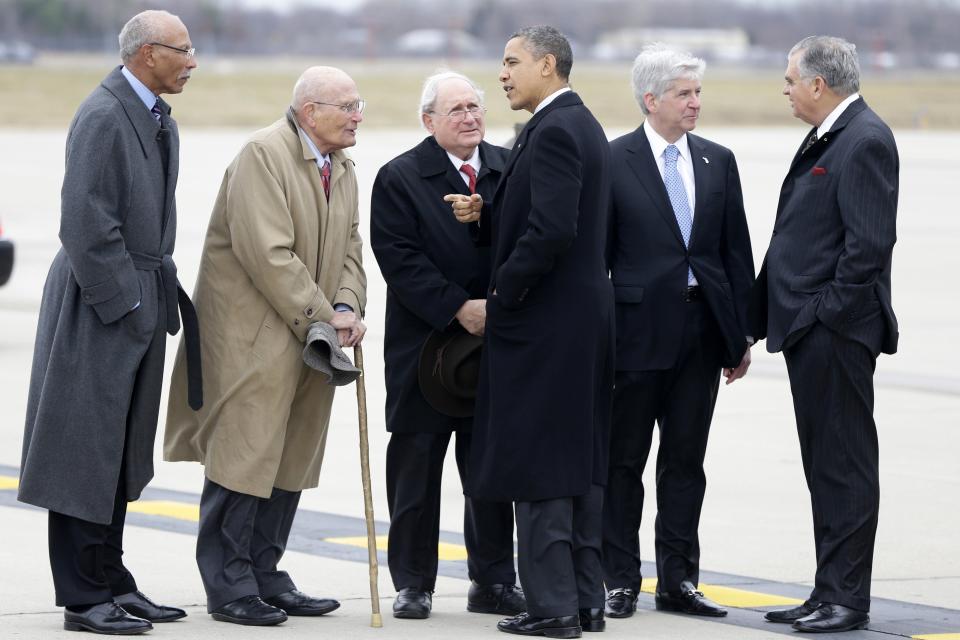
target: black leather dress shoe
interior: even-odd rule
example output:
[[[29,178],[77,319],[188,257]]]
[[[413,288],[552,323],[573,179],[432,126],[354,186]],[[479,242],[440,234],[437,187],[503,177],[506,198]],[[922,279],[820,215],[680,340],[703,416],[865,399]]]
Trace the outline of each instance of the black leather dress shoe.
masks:
[[[287,620],[287,614],[282,610],[266,603],[258,596],[248,595],[226,604],[212,612],[211,615],[215,620],[250,626],[267,626],[279,624]]]
[[[608,591],[606,598],[605,611],[607,616],[613,618],[626,618],[632,616],[636,609],[636,605],[638,596],[638,592],[630,588],[618,588]]]
[[[808,600],[799,606],[788,609],[771,611],[767,612],[764,617],[767,621],[777,623],[792,623],[799,619],[807,616],[813,613],[820,606],[820,602],[812,600]]]
[[[822,633],[841,632],[862,629],[866,628],[869,621],[869,616],[867,612],[856,610],[837,604],[823,603],[818,609],[809,615],[795,621],[792,626],[797,631],[812,633]]]
[[[331,612],[340,607],[340,603],[335,599],[323,598],[314,598],[295,589],[267,598],[263,598],[264,602],[283,611],[289,616],[320,616]]]
[[[553,638],[579,638],[582,634],[579,617],[575,615],[558,617],[538,618],[531,616],[526,612],[513,617],[507,618],[498,622],[498,629],[503,632],[520,635],[537,636],[543,636]]]
[[[583,631],[588,632],[601,632],[605,630],[604,609],[602,608],[579,609],[579,615],[580,625]]]
[[[727,611],[706,597],[689,581],[682,581],[680,587],[680,592],[675,594],[663,592],[657,592],[655,596],[655,606],[658,611],[669,611],[703,616],[718,617],[727,616]]]
[[[482,585],[472,581],[468,594],[467,610],[471,612],[496,614],[513,616],[526,611],[526,602],[522,589],[514,584],[504,584]]]
[[[408,619],[425,619],[429,617],[432,609],[432,592],[420,590],[412,587],[405,587],[399,591],[393,604],[393,615],[395,618]]]
[[[132,615],[114,602],[107,602],[94,605],[80,612],[75,612],[68,609],[64,611],[64,629],[70,631],[85,631],[102,634],[115,635],[132,635],[147,632],[153,628],[149,621]]]
[[[184,618],[187,614],[184,610],[173,607],[158,605],[152,601],[140,591],[135,591],[118,596],[114,596],[113,600],[128,612],[134,616],[148,620],[153,623],[164,623]]]

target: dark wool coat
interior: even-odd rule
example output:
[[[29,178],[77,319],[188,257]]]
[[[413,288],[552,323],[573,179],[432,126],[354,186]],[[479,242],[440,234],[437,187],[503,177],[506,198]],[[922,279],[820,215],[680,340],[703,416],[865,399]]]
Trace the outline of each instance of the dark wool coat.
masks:
[[[169,117],[169,164],[164,171],[159,124],[118,69],[113,70],[80,106],[69,129],[66,145],[66,169],[62,189],[60,240],[63,246],[53,260],[43,291],[29,391],[18,498],[24,502],[97,523],[109,524],[122,463],[128,500],[136,499],[153,475],[153,451],[161,389],[167,309],[160,264],[170,278],[176,230],[175,192],[178,170],[178,132]]]
[[[385,164],[378,173],[372,192],[370,238],[372,248],[388,287],[387,292],[384,349],[386,394],[386,428],[392,432],[448,432],[453,429],[470,430],[473,418],[457,419],[439,413],[428,404],[419,389],[418,364],[421,348],[432,330],[441,330],[451,322],[459,308],[469,299],[485,299],[490,271],[490,249],[476,247],[470,235],[470,229],[456,220],[443,196],[450,193],[469,194],[468,187],[442,147],[430,136],[416,146]],[[505,163],[507,150],[483,142],[480,146],[481,169],[477,178],[477,191],[487,201],[491,201]]]
[[[474,425],[468,492],[473,497],[491,500],[530,501],[584,495],[595,485],[606,485],[614,358],[613,294],[604,259],[609,213],[610,151],[603,129],[574,92],[563,93],[529,120],[512,150],[489,212],[486,208],[478,231],[490,234],[493,257],[484,346],[484,357]]]

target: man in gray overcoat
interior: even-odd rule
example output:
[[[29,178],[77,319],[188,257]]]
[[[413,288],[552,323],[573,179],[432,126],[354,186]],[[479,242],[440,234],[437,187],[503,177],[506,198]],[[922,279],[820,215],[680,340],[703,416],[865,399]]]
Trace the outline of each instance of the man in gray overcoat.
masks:
[[[22,454],[19,500],[49,510],[49,550],[57,605],[66,607],[64,629],[109,634],[133,634],[151,630],[151,622],[165,622],[186,616],[183,610],[155,605],[141,593],[122,560],[122,539],[127,502],[138,498],[151,477],[167,333],[176,334],[182,313],[188,345],[195,346],[198,333],[192,304],[178,284],[172,257],[176,225],[174,196],[178,171],[178,132],[162,93],[180,93],[196,65],[189,33],[179,18],[163,11],[146,11],[130,19],[119,35],[123,66],[114,69],[79,107],[68,133],[61,210],[61,249],[55,256],[44,287],[36,339]],[[198,366],[194,366],[190,397],[195,408],[202,404]]]

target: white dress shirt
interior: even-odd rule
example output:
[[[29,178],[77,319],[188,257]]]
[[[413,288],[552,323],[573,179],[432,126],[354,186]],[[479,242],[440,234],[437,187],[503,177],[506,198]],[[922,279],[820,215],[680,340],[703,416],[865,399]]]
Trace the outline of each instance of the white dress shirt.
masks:
[[[455,169],[468,187],[469,185],[469,177],[460,170],[463,164],[468,164],[473,168],[478,178],[481,166],[479,150],[479,144],[474,150],[473,154],[465,161],[447,151],[448,156]]]
[[[695,208],[696,197],[693,165],[686,133],[672,144],[677,147],[679,153],[676,166],[684,186],[687,197],[691,215],[691,221],[693,221]],[[662,180],[664,176],[665,158],[665,150],[671,144],[659,135],[646,120],[643,126]],[[695,276],[689,283],[690,286],[698,286]]]
[[[691,221],[694,215],[696,199],[693,163],[690,152],[686,133],[673,143],[680,153],[677,162],[677,168],[686,192],[691,213]],[[661,137],[646,120],[643,126],[661,177],[663,180],[665,161],[664,154],[667,147],[671,144]]]
[[[571,90],[570,86],[567,86],[560,89],[546,97],[534,110],[534,115],[540,111],[548,105],[560,95]]]
[[[847,107],[860,97],[858,93],[853,93],[842,101],[824,120],[818,128],[817,131],[817,135],[818,139],[830,131],[830,130],[840,116]]]

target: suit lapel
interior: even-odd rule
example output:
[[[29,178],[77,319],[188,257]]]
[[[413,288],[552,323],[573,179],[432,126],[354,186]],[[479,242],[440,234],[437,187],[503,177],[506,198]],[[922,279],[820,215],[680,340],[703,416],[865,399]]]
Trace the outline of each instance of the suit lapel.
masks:
[[[549,104],[540,111],[534,114],[518,136],[503,171],[494,199],[498,197],[507,179],[521,154],[525,150],[530,134],[540,122],[553,110],[567,106],[583,105],[582,101],[575,92],[569,91],[558,96]]]
[[[627,163],[649,195],[657,210],[680,244],[683,245],[683,238],[658,167],[648,140],[641,126],[633,134],[628,150]]]
[[[695,206],[691,230],[690,245],[692,246],[697,233],[697,229],[704,224],[697,223],[705,213],[705,207],[708,200],[707,196],[710,183],[712,170],[704,147],[696,137],[691,134],[687,134],[688,147],[691,155],[691,162],[694,170],[695,196]]]
[[[122,73],[119,65],[101,82],[102,86],[115,96],[120,103],[137,136],[144,155],[148,157],[155,152],[159,152],[156,142],[157,136],[160,126],[153,115],[136,93]]]
[[[167,158],[165,195],[162,234],[165,232],[174,210],[175,195],[178,175],[179,142],[178,129],[175,122],[170,116],[171,108],[164,100],[160,99],[159,104],[161,110],[164,115],[163,119],[168,127],[166,138],[169,144]],[[164,140],[160,139],[160,144],[164,144]]]

